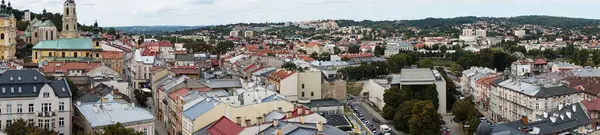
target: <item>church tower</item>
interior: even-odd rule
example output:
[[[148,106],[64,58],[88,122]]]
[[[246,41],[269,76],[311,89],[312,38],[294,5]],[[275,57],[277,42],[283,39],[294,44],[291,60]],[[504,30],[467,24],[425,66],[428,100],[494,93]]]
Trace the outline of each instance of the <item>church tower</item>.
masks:
[[[62,22],[63,20],[62,29],[62,36],[64,36],[66,38],[78,38],[78,32],[76,8],[76,5],[74,0],[66,0],[64,3],[64,10],[63,17]]]

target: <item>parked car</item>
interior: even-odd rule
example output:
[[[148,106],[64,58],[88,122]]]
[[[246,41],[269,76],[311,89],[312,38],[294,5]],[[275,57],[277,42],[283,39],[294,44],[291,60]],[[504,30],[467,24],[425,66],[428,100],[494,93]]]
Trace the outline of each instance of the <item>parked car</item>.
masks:
[[[360,120],[363,121],[366,119],[364,117],[360,117]]]

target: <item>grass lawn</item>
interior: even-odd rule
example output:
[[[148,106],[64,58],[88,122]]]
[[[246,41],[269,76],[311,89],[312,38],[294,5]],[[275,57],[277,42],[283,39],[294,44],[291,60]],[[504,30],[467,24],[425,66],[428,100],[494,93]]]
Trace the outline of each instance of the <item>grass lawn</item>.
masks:
[[[347,84],[347,93],[354,96],[358,96],[360,93],[361,92],[363,83],[361,82],[350,82],[348,83]]]
[[[445,66],[449,66],[454,63],[455,63],[454,61],[446,59],[431,59],[435,64],[436,65]]]

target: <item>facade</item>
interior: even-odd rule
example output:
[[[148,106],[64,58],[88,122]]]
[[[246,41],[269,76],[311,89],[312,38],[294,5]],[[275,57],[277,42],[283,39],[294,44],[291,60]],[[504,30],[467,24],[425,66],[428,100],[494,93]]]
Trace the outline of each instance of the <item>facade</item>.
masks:
[[[2,93],[0,97],[0,109],[2,110],[2,114],[0,114],[0,125],[3,129],[15,119],[23,119],[28,122],[33,123],[39,127],[53,130],[63,135],[71,135],[72,123],[71,117],[72,113],[72,102],[70,90],[66,81],[67,80],[47,80],[40,72],[33,70],[8,70],[0,75],[0,88],[2,89]]]
[[[85,62],[49,62],[43,66],[41,71],[45,74],[49,76],[62,77],[81,77],[85,76],[87,77],[89,72],[103,64],[100,62],[89,62],[91,63]]]
[[[385,103],[383,97],[384,94],[387,89],[391,88],[391,85],[385,80],[378,80],[370,79],[369,81],[364,84],[363,83],[363,88],[360,93],[361,95],[374,105],[381,110],[382,110],[385,105]]]
[[[69,38],[78,38],[78,25],[77,18],[76,5],[74,0],[66,0],[64,3],[64,8],[62,22],[62,33],[61,31],[62,36],[60,37]]]
[[[321,72],[313,71],[307,71],[303,72],[297,72],[297,76],[298,84],[297,82],[298,95],[298,99],[301,100],[306,100],[321,99],[322,97],[322,90],[321,86],[322,82]]]
[[[321,54],[323,51],[323,45],[317,42],[311,42],[307,44],[306,44],[304,48],[307,53],[307,54],[318,53],[316,54]]]
[[[485,38],[487,35],[487,33],[485,29],[479,29],[475,31],[475,36]]]
[[[14,14],[10,13],[12,12],[12,8],[10,2],[8,4],[8,8],[4,3],[4,1],[2,1],[2,6],[0,10],[0,61],[2,61],[14,58],[16,50],[15,46],[17,34],[16,33],[17,29],[16,28],[16,20]]]
[[[98,25],[99,24],[95,23],[92,38],[63,38],[55,40],[49,40],[41,41],[35,45],[32,49],[32,62],[37,63],[45,61],[51,62],[52,61],[90,61],[96,59],[101,59],[102,48],[100,44],[102,39],[99,36],[99,32]]]
[[[519,37],[520,38],[524,37],[526,35],[526,31],[524,30],[516,30],[515,32],[515,36]]]
[[[267,83],[275,86],[275,90],[282,95],[287,99],[291,101],[297,101],[298,99],[298,76],[295,72],[283,70],[279,70],[274,72],[269,75]]]
[[[402,75],[400,79],[400,84],[401,86],[410,85],[430,85],[432,84],[436,86],[436,90],[438,94],[438,101],[439,107],[437,108],[437,112],[441,114],[446,114],[446,82],[437,70],[433,70],[426,68],[419,68],[415,69],[402,69],[401,74],[402,72]]]
[[[244,37],[254,37],[254,31],[246,30],[248,31],[244,31]]]
[[[234,31],[230,31],[229,36],[232,37],[238,37],[240,32],[236,30],[232,30]]]
[[[116,102],[117,101],[100,101],[100,103],[96,102],[82,103],[78,102],[76,105],[77,109],[77,114],[76,116],[81,118],[81,121],[77,121],[78,125],[83,127],[83,133],[97,132],[102,132],[103,128],[108,125],[115,124],[118,122],[122,124],[125,128],[129,128],[133,129],[138,132],[142,132],[146,135],[154,135],[155,131],[154,126],[154,116],[149,112],[143,108],[137,107],[133,104]]]
[[[120,74],[118,75],[123,75],[124,67],[125,69],[124,63],[125,65],[124,58],[124,52],[120,51],[103,51],[101,54],[102,58],[102,62],[107,66]]]
[[[24,13],[23,17],[23,21],[28,22],[31,20],[31,12],[29,10],[25,10]]]
[[[136,49],[133,55],[133,59],[129,60],[130,74],[130,79],[132,80],[133,84],[132,84],[135,89],[147,88],[147,82],[151,79],[151,75],[154,63],[155,63],[155,56],[142,56],[141,51],[140,49]]]
[[[30,23],[30,24],[26,30],[26,42],[33,44],[37,44],[41,41],[48,40],[53,40],[58,39],[59,35],[59,34],[55,25],[52,21],[48,19],[45,8],[42,12],[44,15],[43,14],[40,21],[36,18],[34,18]]]

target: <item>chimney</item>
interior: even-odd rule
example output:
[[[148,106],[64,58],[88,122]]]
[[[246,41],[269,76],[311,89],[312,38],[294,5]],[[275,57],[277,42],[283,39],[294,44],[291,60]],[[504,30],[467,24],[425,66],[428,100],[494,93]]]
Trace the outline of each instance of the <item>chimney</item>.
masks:
[[[245,123],[247,127],[253,126],[251,125],[251,121],[252,120],[248,119],[244,121],[246,122]]]
[[[283,132],[281,128],[278,128],[276,131],[276,135],[283,135]]]
[[[241,118],[242,117],[237,116],[239,117],[236,117],[236,124],[240,125],[241,127],[242,125],[241,121],[242,123]]]
[[[279,126],[278,125],[279,120],[278,119],[274,119],[273,122],[273,126],[275,127]]]
[[[300,116],[300,123],[305,124],[304,117],[305,116]]]
[[[304,115],[309,115],[311,111],[310,112],[310,108],[306,108],[304,111]]]
[[[522,118],[521,119],[524,125],[527,125],[528,121],[527,115],[524,113],[523,115],[522,113]]]
[[[257,118],[257,124],[262,124],[263,122],[263,118],[264,117],[260,116],[258,117]]]
[[[302,115],[304,113],[304,109],[303,108],[301,105],[298,105],[297,109],[297,113],[298,115]]]
[[[286,114],[286,118],[291,118],[292,116],[292,111],[287,111]]]
[[[322,133],[323,131],[323,122],[321,121],[320,120],[317,124],[317,129],[319,133]]]

